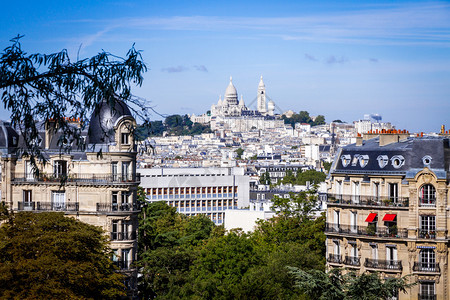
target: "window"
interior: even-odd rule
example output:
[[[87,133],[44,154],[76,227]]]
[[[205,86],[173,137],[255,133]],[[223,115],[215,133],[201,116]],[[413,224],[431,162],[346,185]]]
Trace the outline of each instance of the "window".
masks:
[[[371,245],[371,252],[372,258],[373,260],[377,260],[378,258],[378,249],[377,245]]]
[[[422,249],[420,252],[420,266],[421,270],[426,271],[435,271],[435,264],[436,262],[435,257],[435,253],[434,249]]]
[[[112,162],[111,165],[112,180],[115,181],[119,180],[118,179],[118,163],[116,162]]]
[[[131,239],[130,238],[130,232],[131,222],[129,221],[122,221],[122,239],[127,240]]]
[[[66,207],[65,200],[65,192],[55,191],[53,191],[52,194],[52,204],[53,210],[65,210],[65,205]]]
[[[380,194],[380,184],[378,182],[374,182],[373,185],[373,192],[374,200],[377,201],[379,200]]]
[[[121,133],[121,144],[126,145],[130,144],[129,143],[129,133]]]
[[[130,171],[129,173],[130,166],[130,162],[122,162],[122,178],[123,176],[122,180],[124,181],[128,181],[127,180],[131,179],[129,175]]]
[[[401,168],[404,164],[405,160],[403,156],[401,155],[396,155],[391,158],[391,163],[393,167],[397,169]]]
[[[32,161],[26,161],[25,168],[25,174],[26,172],[25,179],[28,181],[33,181],[34,179],[34,173],[33,168],[31,162]]]
[[[356,211],[354,212],[350,212],[350,228],[351,232],[355,233],[356,231],[357,233],[357,213]]]
[[[397,264],[397,248],[394,246],[386,246],[386,259],[388,267],[391,266],[393,266]]]
[[[67,162],[63,160],[58,160],[54,162],[54,173],[55,177],[59,177],[66,176],[67,174]]]
[[[422,238],[431,238],[431,239],[435,238],[436,234],[436,218],[435,216],[427,215],[424,215],[420,216],[420,228],[419,237]]]
[[[435,299],[435,282],[433,281],[423,281],[421,282],[420,283],[420,295],[419,299]]]
[[[123,269],[129,269],[130,263],[131,262],[130,257],[131,249],[122,249],[122,259]]]
[[[116,220],[112,221],[112,225],[111,240],[117,240],[118,238],[118,222],[119,221]]]
[[[117,211],[118,209],[118,193],[117,191],[113,191],[112,194],[111,202],[112,204],[112,209],[113,211]]]
[[[420,189],[420,195],[419,193],[420,201],[420,206],[435,206],[436,198],[436,191],[433,185],[429,184],[424,184]]]
[[[23,190],[23,209],[26,210],[33,210],[32,195],[32,191],[30,190]]]
[[[354,203],[359,203],[360,197],[360,183],[358,182],[352,182],[352,199]]]
[[[389,183],[389,198],[391,201],[392,202],[397,203],[398,201],[398,184],[396,183]]]

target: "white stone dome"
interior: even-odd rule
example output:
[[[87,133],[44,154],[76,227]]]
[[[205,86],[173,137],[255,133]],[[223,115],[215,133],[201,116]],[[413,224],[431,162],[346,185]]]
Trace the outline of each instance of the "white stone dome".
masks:
[[[226,87],[225,96],[227,98],[236,97],[237,99],[237,91],[233,84],[232,83],[232,77],[230,77],[230,82],[227,88]]]
[[[271,99],[268,103],[268,110],[272,110],[272,112],[275,108],[275,104]]]

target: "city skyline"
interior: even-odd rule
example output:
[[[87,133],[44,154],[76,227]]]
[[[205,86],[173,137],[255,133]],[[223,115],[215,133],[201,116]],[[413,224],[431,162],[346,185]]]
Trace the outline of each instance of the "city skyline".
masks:
[[[306,110],[312,115],[324,114],[327,122],[337,119],[350,122],[363,118],[364,114],[377,113],[398,128],[411,131],[438,132],[442,123],[448,126],[446,112],[450,111],[450,52],[450,3],[429,1],[369,2],[344,1],[337,4],[331,1],[315,3],[288,1],[273,3],[269,1],[222,2],[192,1],[188,4],[179,1],[95,2],[80,1],[75,4],[47,1],[36,3],[30,1],[21,6],[5,2],[5,10],[9,13],[0,21],[1,49],[8,47],[10,38],[23,33],[22,46],[29,53],[46,53],[59,51],[66,48],[73,59],[92,56],[103,49],[122,57],[132,45],[142,50],[143,57],[149,68],[142,87],[133,89],[133,93],[146,99],[160,114],[200,114],[206,112],[224,93],[231,75],[240,98],[242,94],[246,104],[250,104],[256,96],[260,75],[264,76],[267,94],[282,110]],[[8,120],[8,113],[2,108],[0,117]]]

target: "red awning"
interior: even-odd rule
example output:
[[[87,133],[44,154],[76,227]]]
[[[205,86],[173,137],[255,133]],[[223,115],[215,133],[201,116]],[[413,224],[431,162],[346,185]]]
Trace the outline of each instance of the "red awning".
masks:
[[[396,214],[387,214],[383,217],[382,221],[393,222],[396,217]]]
[[[377,216],[377,213],[370,213],[366,219],[365,221],[370,223],[374,221]]]

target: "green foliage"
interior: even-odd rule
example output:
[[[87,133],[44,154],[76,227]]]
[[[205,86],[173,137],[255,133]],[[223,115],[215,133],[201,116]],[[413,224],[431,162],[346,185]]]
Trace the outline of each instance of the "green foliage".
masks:
[[[182,115],[171,115],[167,116],[164,122],[160,121],[152,121],[147,123],[146,125],[142,125],[137,128],[137,135],[139,140],[143,140],[148,137],[155,136],[162,136],[165,130],[170,135],[198,135],[204,133],[211,133],[210,126],[199,123],[193,123],[190,119],[188,115],[180,116]]]
[[[234,151],[237,153],[237,157],[235,158],[240,159],[242,158],[242,156],[243,152],[244,154],[244,150],[241,148],[239,148]]]
[[[304,123],[311,124],[311,126],[321,125],[325,124],[325,117],[322,115],[318,115],[313,122],[308,112],[306,111],[301,111],[297,114],[294,113],[290,118],[289,118],[284,115],[282,116],[282,120],[283,118],[285,124],[289,124],[293,127],[294,127],[296,123]]]
[[[49,212],[38,213],[23,212],[12,214],[0,228],[0,299],[109,299],[124,295],[124,288],[121,275],[115,272],[110,256],[109,242],[101,228],[84,223],[69,217],[65,217],[63,213]]]
[[[264,172],[266,173],[261,174],[259,181],[261,185],[262,184],[267,185],[271,185],[271,180],[270,175],[268,171]]]
[[[327,172],[329,172],[332,164],[332,162],[323,161],[322,163],[324,168]]]
[[[279,182],[285,184],[302,185],[306,185],[306,182],[310,182],[310,184],[319,184],[320,182],[324,182],[326,178],[326,174],[325,173],[314,170],[309,170],[301,172],[300,168],[297,172],[296,176],[293,175],[292,171],[288,170],[286,173],[285,177]]]
[[[214,226],[206,217],[200,216],[186,218],[176,213],[175,209],[162,202],[153,203],[145,206],[141,211],[140,252],[143,282],[140,290],[144,298],[173,299],[297,299],[301,297],[301,291],[292,288],[295,282],[295,277],[287,271],[286,266],[292,266],[302,269],[324,269],[325,220],[323,216],[316,219],[310,217],[306,202],[315,200],[305,197],[297,201],[304,204],[302,209],[298,209],[296,214],[283,214],[269,220],[261,220],[253,233],[245,233],[237,229],[226,233],[222,226]]]
[[[340,269],[332,269],[327,273],[317,270],[305,271],[295,267],[290,267],[290,273],[294,275],[296,279],[296,287],[303,291],[307,295],[313,299],[327,300],[355,299],[370,300],[387,299],[393,297],[397,291],[406,293],[408,288],[417,283],[408,283],[408,276],[399,278],[395,277],[391,277],[383,280],[378,273],[364,273],[358,276],[355,272],[350,272],[343,275]]]

